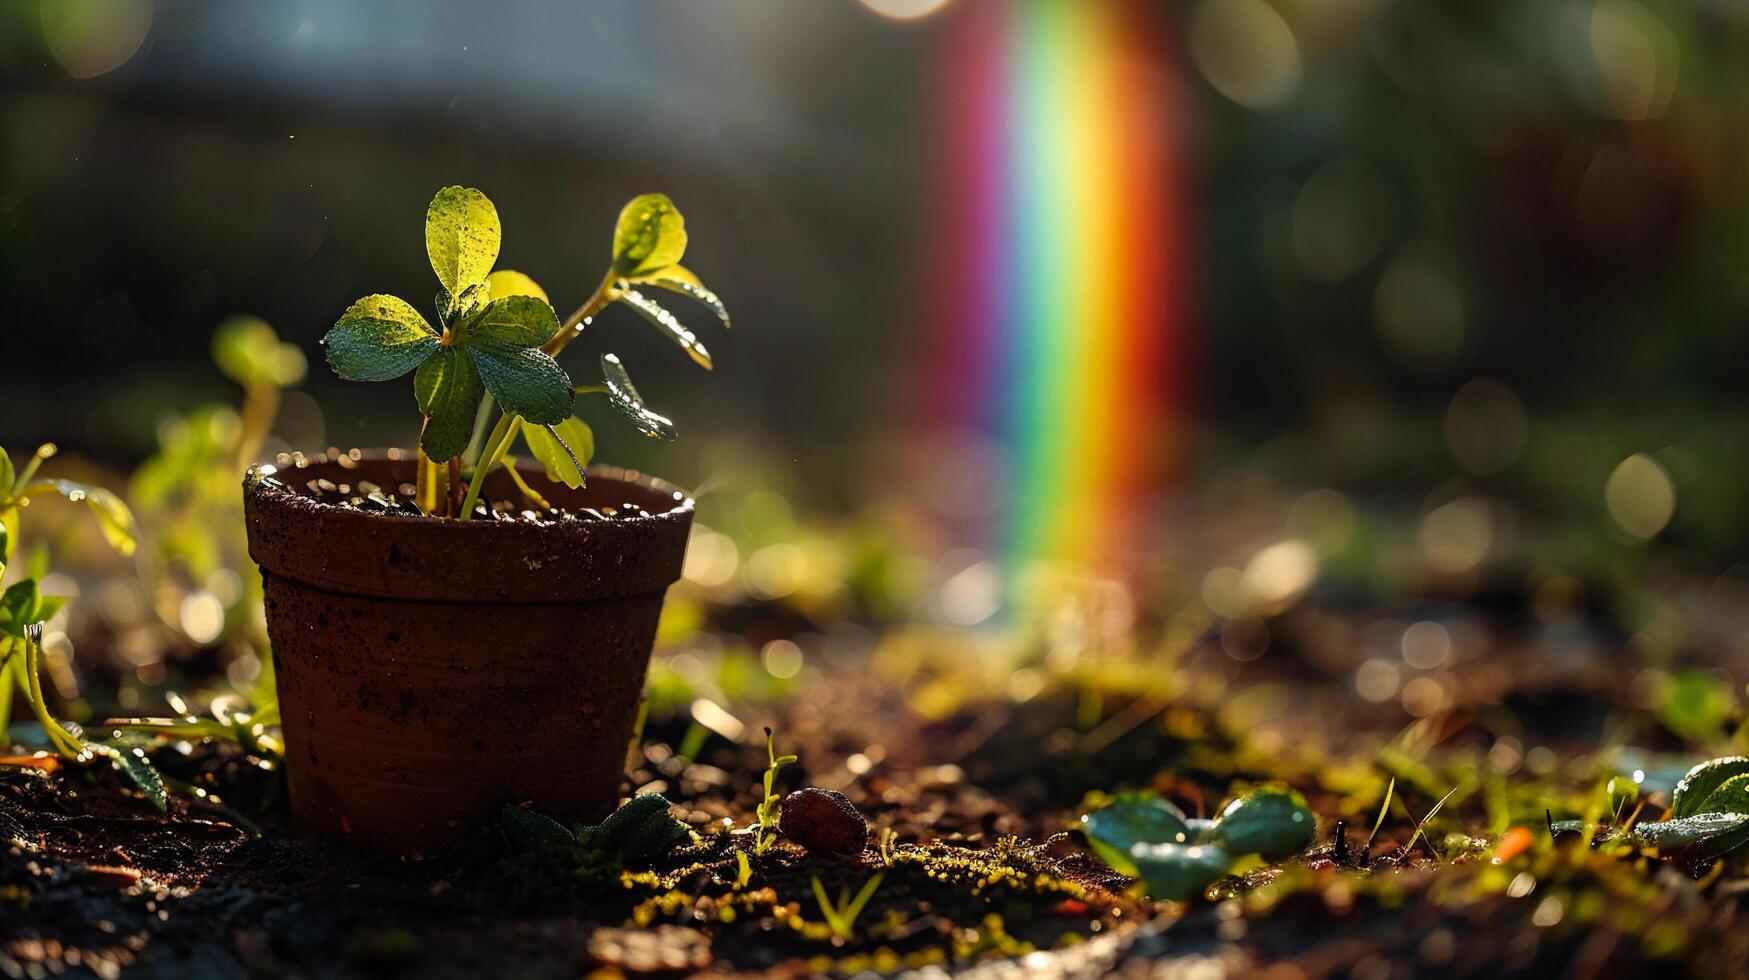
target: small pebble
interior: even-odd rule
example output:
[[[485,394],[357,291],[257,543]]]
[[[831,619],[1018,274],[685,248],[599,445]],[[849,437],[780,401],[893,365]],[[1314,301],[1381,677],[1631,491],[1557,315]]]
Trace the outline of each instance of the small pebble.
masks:
[[[779,830],[786,836],[813,852],[851,857],[860,855],[867,845],[869,829],[865,819],[846,796],[836,792],[815,787],[808,787],[790,793],[782,802]]]

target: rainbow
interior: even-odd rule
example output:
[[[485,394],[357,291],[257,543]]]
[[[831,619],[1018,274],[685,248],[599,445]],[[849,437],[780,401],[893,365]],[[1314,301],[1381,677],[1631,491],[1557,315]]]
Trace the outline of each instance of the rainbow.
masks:
[[[1176,78],[1169,72],[1161,32],[1146,4],[1104,0],[995,0],[954,7],[945,57],[940,253],[932,267],[939,272],[933,415],[944,424],[974,426],[995,436],[1001,445],[1007,506],[986,544],[1012,567],[1036,559],[1078,562],[1104,571],[1122,571],[1132,554],[1140,513],[1176,459],[1185,309]]]

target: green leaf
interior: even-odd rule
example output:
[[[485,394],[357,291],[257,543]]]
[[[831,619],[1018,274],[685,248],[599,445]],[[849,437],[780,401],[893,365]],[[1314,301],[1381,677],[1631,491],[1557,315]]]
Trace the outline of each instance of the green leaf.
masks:
[[[1175,805],[1153,793],[1126,793],[1117,795],[1106,807],[1081,816],[1080,824],[1096,854],[1114,870],[1133,876],[1137,871],[1128,856],[1131,848],[1138,844],[1174,843],[1181,844],[1190,842],[1190,833],[1185,816]]]
[[[1677,818],[1692,816],[1715,808],[1708,805],[1709,798],[1726,783],[1741,775],[1749,773],[1749,758],[1730,756],[1703,762],[1690,769],[1674,789],[1672,801],[1672,817]]]
[[[16,478],[14,467],[10,458],[3,448],[0,448],[0,500],[9,499],[11,490]]]
[[[544,299],[523,295],[514,295],[493,300],[474,318],[466,322],[456,336],[456,342],[464,347],[482,341],[493,341],[518,347],[540,347],[558,331],[559,324],[553,308]]]
[[[684,253],[687,238],[681,214],[668,197],[661,194],[645,194],[635,198],[622,209],[616,225],[613,248],[613,268],[616,274],[625,277],[635,277],[678,264]]]
[[[17,537],[18,510],[15,506],[0,513],[0,570],[11,561]]]
[[[492,272],[486,279],[488,299],[497,299],[515,295],[532,296],[551,303],[549,296],[532,278],[521,272],[505,269],[500,269]]]
[[[499,826],[514,849],[525,852],[556,848],[575,847],[578,839],[570,830],[551,818],[528,809],[507,804],[500,810]]]
[[[415,393],[421,412],[427,415],[421,437],[421,447],[433,461],[446,461],[465,450],[471,436],[478,407],[485,390],[473,360],[457,348],[450,347],[441,349],[421,365],[415,374]]]
[[[1708,796],[1703,806],[1705,812],[1728,813],[1749,813],[1749,774],[1741,774],[1731,778]]]
[[[239,316],[228,319],[216,329],[213,340],[213,359],[223,374],[246,387],[267,386],[282,388],[294,385],[303,379],[307,366],[303,352],[295,345],[282,343],[272,327],[257,317]]]
[[[666,852],[687,836],[687,828],[672,817],[670,803],[660,794],[649,793],[636,796],[610,814],[596,830],[593,839],[599,846],[617,851],[629,858],[647,858]]]
[[[501,227],[495,206],[480,190],[451,185],[437,192],[428,207],[425,231],[426,246],[431,265],[439,280],[452,296],[460,296],[468,287],[484,282],[496,261],[501,243]]]
[[[46,622],[53,619],[69,603],[69,597],[61,596],[41,595],[34,616],[35,621]]]
[[[670,312],[645,295],[634,290],[625,289],[619,297],[677,344],[697,363],[708,370],[712,368],[711,356],[692,331],[687,328]]]
[[[56,479],[34,483],[31,489],[50,488],[72,502],[85,502],[97,519],[103,537],[115,551],[124,556],[134,555],[137,539],[134,516],[125,503],[116,495],[107,489],[66,480]]]
[[[570,414],[575,392],[567,375],[552,357],[534,348],[514,346],[490,339],[481,339],[469,344],[466,349],[472,357],[485,387],[506,411],[538,424],[553,425],[565,420]]]
[[[604,378],[610,400],[618,411],[635,427],[646,436],[671,441],[676,438],[677,434],[670,420],[647,409],[618,357],[612,354],[604,354],[601,359]]]
[[[351,306],[323,339],[329,364],[344,379],[358,381],[383,381],[402,376],[423,362],[438,346],[438,334],[413,307],[395,296],[377,294],[362,298]]]
[[[89,741],[83,741],[84,747],[93,753],[108,758],[114,767],[128,777],[160,811],[167,811],[168,794],[161,776],[146,758],[143,750],[137,747],[125,747]]]
[[[592,430],[575,415],[555,426],[541,426],[524,420],[522,424],[523,435],[531,453],[543,466],[549,479],[575,489],[582,487],[586,478],[583,468],[593,455],[594,448]]]
[[[726,330],[732,327],[731,320],[725,305],[718,295],[706,287],[693,273],[681,266],[676,265],[660,271],[640,281],[687,296],[710,309],[718,318]]]
[[[1284,857],[1303,851],[1315,838],[1316,818],[1298,791],[1284,788],[1264,788],[1249,793],[1232,802],[1217,816],[1212,838],[1229,854],[1260,854],[1269,860]]]
[[[1130,850],[1130,858],[1137,870],[1137,874],[1152,897],[1172,901],[1187,901],[1201,895],[1211,885],[1225,876],[1232,865],[1232,858],[1215,845],[1137,844]]]
[[[1665,853],[1682,853],[1701,858],[1716,857],[1733,850],[1749,840],[1749,814],[1734,813],[1703,813],[1656,823],[1645,823],[1634,826],[1633,833],[1645,843]]]
[[[446,290],[440,289],[435,296],[434,304],[439,313],[440,323],[444,330],[448,330],[455,324],[468,320],[482,310],[490,298],[490,287],[486,282],[482,282],[466,288],[459,296],[453,296]]]
[[[48,542],[39,539],[33,543],[31,550],[25,561],[25,578],[40,580],[49,575],[50,565],[50,556]]]
[[[0,630],[14,637],[24,637],[27,626],[38,621],[37,614],[41,599],[39,588],[35,580],[25,579],[10,585],[0,597]]]

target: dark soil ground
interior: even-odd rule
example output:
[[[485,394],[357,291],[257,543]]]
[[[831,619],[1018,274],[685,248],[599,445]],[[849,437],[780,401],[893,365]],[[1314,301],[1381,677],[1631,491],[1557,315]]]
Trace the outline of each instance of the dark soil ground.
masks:
[[[750,836],[766,754],[761,738],[708,736],[693,762],[675,756],[690,734],[683,712],[653,717],[626,791],[663,792],[697,839],[653,863],[590,876],[539,853],[504,856],[494,829],[452,854],[414,862],[362,855],[289,835],[277,776],[227,744],[161,749],[155,757],[175,781],[207,787],[223,804],[176,795],[163,816],[106,768],[0,766],[0,973],[10,977],[601,976],[685,973],[1028,976],[1299,977],[1743,975],[1749,960],[1741,860],[1691,865],[1550,836],[1545,816],[1655,819],[1668,803],[1668,776],[1701,759],[1633,703],[1636,672],[1611,667],[1607,636],[1575,651],[1495,610],[1447,609],[1412,613],[1485,630],[1485,643],[1453,653],[1442,700],[1416,720],[1399,704],[1355,697],[1353,635],[1376,617],[1305,607],[1273,622],[1269,667],[1229,655],[1213,632],[1170,654],[1092,654],[1004,687],[966,676],[969,638],[919,631],[872,638],[860,657],[811,665],[801,692],[747,711],[750,732],[767,720],[800,762],[780,772],[780,792],[809,784],[844,792],[872,824],[871,846],[855,860],[816,855],[785,839],[755,857]],[[1192,904],[1154,903],[1096,860],[1070,832],[1089,795],[1140,786],[1168,795],[1193,816],[1209,814],[1234,792],[1270,779],[1302,789],[1320,816],[1319,839],[1303,856],[1229,878]],[[846,939],[832,935],[814,892],[854,891],[878,872],[884,877]],[[1645,790],[1612,815],[1591,813],[1601,779],[1639,767]],[[1414,828],[1448,791],[1452,795],[1419,842]]]

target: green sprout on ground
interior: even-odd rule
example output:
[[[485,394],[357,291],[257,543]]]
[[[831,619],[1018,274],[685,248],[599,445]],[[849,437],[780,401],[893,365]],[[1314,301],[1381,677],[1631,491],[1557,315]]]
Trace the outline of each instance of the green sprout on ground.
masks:
[[[525,808],[507,805],[501,809],[498,826],[511,858],[564,871],[579,880],[598,882],[608,880],[627,867],[643,867],[695,839],[688,827],[672,815],[670,803],[660,794],[649,793],[635,796],[596,825],[576,824],[567,826],[547,816]]]
[[[540,285],[516,270],[493,270],[501,243],[501,227],[495,205],[478,189],[454,186],[441,189],[428,206],[425,234],[428,257],[442,288],[436,296],[436,328],[405,300],[377,293],[354,302],[324,339],[330,365],[347,380],[383,381],[413,373],[416,400],[424,420],[419,443],[416,500],[425,514],[472,518],[486,474],[504,459],[519,434],[552,481],[580,487],[594,446],[591,429],[571,412],[576,394],[603,394],[640,433],[671,440],[675,432],[669,420],[648,409],[615,354],[602,355],[603,384],[576,387],[554,358],[606,307],[617,301],[633,309],[707,370],[713,365],[706,347],[680,320],[638,287],[646,286],[678,293],[705,305],[728,327],[730,320],[722,301],[680,263],[688,241],[681,213],[664,194],[644,194],[625,205],[616,224],[611,264],[590,297],[561,322]],[[532,503],[544,507],[547,501],[509,467],[512,477]],[[494,403],[501,413],[489,432],[484,428]]]
[[[842,888],[836,902],[830,900],[818,876],[811,876],[811,886],[822,914],[834,938],[841,941],[849,941],[853,936],[855,922],[884,879],[884,872],[878,872],[864,882],[853,898],[850,894],[848,884]]]
[[[775,839],[774,831],[778,823],[781,797],[775,793],[774,786],[776,776],[781,767],[797,762],[799,758],[793,754],[780,756],[776,755],[773,732],[768,726],[765,730],[768,753],[768,767],[763,774],[763,797],[756,810],[755,843],[754,854],[763,855]]]
[[[254,695],[247,704],[237,703],[242,700],[230,695],[214,698],[208,708],[208,716],[197,715],[180,696],[171,691],[166,697],[176,716],[166,717],[119,717],[106,719],[100,727],[120,732],[137,732],[145,735],[198,742],[211,740],[235,744],[258,757],[277,759],[283,755],[283,742],[270,730],[280,725],[280,711],[270,674],[264,684],[258,682],[250,687]]]
[[[39,551],[30,566],[28,576],[11,584],[0,597],[0,741],[10,742],[9,728],[15,691],[21,691],[51,747],[68,762],[87,763],[101,756],[132,780],[161,811],[168,805],[164,783],[137,747],[93,741],[53,717],[42,690],[43,624],[64,606],[65,598],[41,595],[39,581],[47,572],[46,552]],[[131,556],[137,546],[133,517],[126,505],[107,489],[61,479],[36,478],[39,466],[57,451],[51,443],[40,446],[23,468],[16,471],[9,455],[0,449],[0,574],[4,573],[19,535],[22,512],[35,497],[52,494],[86,504],[94,514],[106,540],[120,553]]]
[[[307,364],[298,346],[282,341],[270,325],[255,317],[236,315],[219,324],[212,337],[212,358],[221,373],[242,388],[241,404],[210,404],[164,419],[157,428],[158,449],[135,470],[127,494],[145,530],[137,564],[155,611],[164,624],[183,633],[194,646],[246,645],[265,665],[268,645],[262,616],[260,578],[248,556],[237,474],[258,459],[280,413],[284,391],[303,380]],[[190,597],[218,603],[224,614],[216,621],[187,619],[182,611]]]
[[[1081,828],[1097,856],[1116,871],[1139,879],[1150,896],[1173,901],[1186,901],[1201,895],[1208,886],[1230,873],[1242,856],[1256,854],[1267,860],[1278,860],[1303,851],[1315,838],[1316,818],[1300,794],[1284,787],[1262,787],[1231,801],[1213,821],[1190,820],[1171,802],[1151,793],[1122,793],[1080,819]]]

